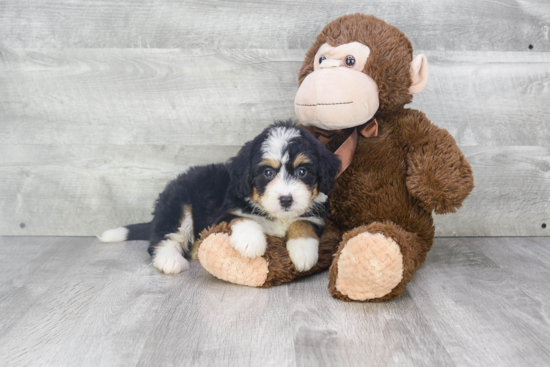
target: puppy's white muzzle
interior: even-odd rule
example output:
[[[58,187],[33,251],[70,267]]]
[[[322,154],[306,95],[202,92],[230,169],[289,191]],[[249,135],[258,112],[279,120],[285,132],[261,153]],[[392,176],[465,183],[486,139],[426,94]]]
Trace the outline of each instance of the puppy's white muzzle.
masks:
[[[281,178],[279,175],[269,183],[260,201],[261,205],[270,216],[277,217],[296,217],[302,215],[309,207],[311,199],[311,193],[306,185],[302,182],[292,177]]]

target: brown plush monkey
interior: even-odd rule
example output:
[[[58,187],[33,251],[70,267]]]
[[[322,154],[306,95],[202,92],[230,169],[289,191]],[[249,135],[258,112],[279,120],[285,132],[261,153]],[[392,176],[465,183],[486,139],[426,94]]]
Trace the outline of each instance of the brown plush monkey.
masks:
[[[345,168],[330,196],[331,209],[325,233],[320,240],[318,264],[306,273],[299,273],[291,262],[282,239],[269,236],[267,252],[262,258],[244,259],[228,244],[229,229],[224,223],[204,232],[196,247],[201,265],[214,276],[235,283],[259,287],[269,287],[329,268],[329,291],[334,297],[348,301],[380,301],[399,297],[433,244],[434,231],[432,211],[438,214],[455,212],[473,189],[473,178],[471,168],[450,134],[431,123],[422,112],[403,108],[412,101],[412,94],[421,93],[427,83],[428,69],[426,57],[420,54],[414,58],[411,43],[399,30],[372,16],[354,14],[338,18],[325,27],[307,53],[299,75],[300,86],[296,98],[296,112],[300,122],[341,156]]]

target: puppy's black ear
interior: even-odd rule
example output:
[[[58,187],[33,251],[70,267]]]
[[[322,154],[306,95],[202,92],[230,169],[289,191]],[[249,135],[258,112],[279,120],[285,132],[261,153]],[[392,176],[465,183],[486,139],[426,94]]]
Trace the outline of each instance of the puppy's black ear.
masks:
[[[251,166],[252,154],[252,142],[249,142],[244,145],[236,156],[230,160],[228,170],[229,170],[230,182],[229,190],[233,192],[239,198],[243,199],[249,196],[252,188]]]
[[[328,150],[325,146],[308,131],[302,128],[302,134],[310,143],[314,148],[319,160],[319,182],[318,186],[320,192],[327,194],[331,191],[334,185],[336,177],[341,165],[341,162],[337,155]]]
[[[320,165],[322,168],[320,176],[319,191],[327,194],[331,191],[333,187],[338,173],[341,165],[341,162],[337,155],[331,152],[326,148],[319,142],[319,146],[320,144],[318,155],[321,161]]]

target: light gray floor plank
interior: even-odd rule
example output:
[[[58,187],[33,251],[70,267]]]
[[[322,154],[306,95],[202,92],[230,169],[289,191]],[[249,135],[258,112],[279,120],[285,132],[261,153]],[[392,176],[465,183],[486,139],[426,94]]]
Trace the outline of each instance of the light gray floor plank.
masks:
[[[546,282],[550,277],[550,270],[534,271],[530,261],[524,262],[515,254],[522,253],[524,259],[534,255],[527,249],[532,245],[528,239],[515,240],[478,238],[439,239],[429,255],[426,264],[417,272],[415,280],[408,289],[416,304],[426,317],[428,323],[457,365],[498,365],[527,366],[547,364],[550,359],[550,318],[546,312],[550,298],[550,287],[545,289],[544,299],[529,296],[524,290],[540,282]],[[520,278],[515,275],[519,266],[530,276]],[[501,254],[498,263],[488,256],[485,252]],[[540,239],[541,247],[550,248],[550,239]],[[512,270],[509,263],[515,264]],[[547,270],[550,264],[545,262]]]
[[[426,321],[425,317],[415,304],[407,290],[402,297],[394,302],[369,304],[341,302],[330,297],[327,290],[328,281],[326,272],[290,285],[289,289],[296,358],[299,366],[366,366],[419,366],[423,365],[444,366],[454,366],[453,362],[444,347]]]
[[[40,297],[48,288],[47,281],[54,282],[62,276],[56,271],[61,265],[52,258],[53,254],[63,251],[65,244],[70,242],[66,239],[57,237],[41,238],[37,241],[22,237],[10,239],[9,246],[0,246],[0,296],[0,312],[3,316],[0,325],[0,334],[5,333],[27,312],[36,299]],[[70,258],[70,252],[67,257],[62,261],[67,262]],[[49,258],[49,262],[44,262],[44,258]],[[46,281],[46,283],[40,283],[40,279]],[[74,248],[73,243],[70,248]]]
[[[0,366],[44,365],[48,366],[253,365],[280,366],[337,365],[364,366],[445,366],[492,365],[515,366],[544,365],[550,360],[550,285],[550,238],[440,238],[402,297],[395,301],[376,304],[346,303],[332,299],[327,292],[327,272],[289,284],[266,290],[235,286],[213,278],[194,261],[189,272],[176,276],[161,275],[151,267],[145,241],[103,245],[94,238],[62,237],[0,237]]]
[[[535,302],[532,306],[532,317],[544,324],[550,324],[550,303],[548,300],[550,293],[550,254],[549,238],[528,238],[526,239],[514,237],[516,238],[488,238],[483,241],[492,245],[480,246],[483,253],[502,268],[507,269],[513,276],[516,282],[520,284],[521,291],[527,295]],[[500,250],[502,242],[507,245],[507,251],[504,252]]]

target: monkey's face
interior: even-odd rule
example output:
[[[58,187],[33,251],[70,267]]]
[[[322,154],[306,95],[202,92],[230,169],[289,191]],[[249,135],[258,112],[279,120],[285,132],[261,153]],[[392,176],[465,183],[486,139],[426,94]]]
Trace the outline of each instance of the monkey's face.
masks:
[[[314,57],[314,71],[305,78],[298,91],[295,100],[295,108],[298,119],[302,124],[314,126],[329,130],[348,128],[362,124],[371,119],[379,108],[379,92],[376,82],[364,71],[366,63],[371,51],[366,45],[358,42],[350,42],[337,47],[333,47],[326,43],[321,46]]]
[[[428,64],[425,55],[418,55],[413,59],[412,45],[405,35],[396,28],[373,16],[360,14],[352,14],[340,17],[327,25],[307,53],[300,72],[299,79],[301,83],[295,99],[295,109],[298,118],[303,125],[308,125],[328,130],[336,130],[358,126],[368,121],[376,114],[381,116],[397,112],[412,101],[412,95],[424,91],[428,78]]]

